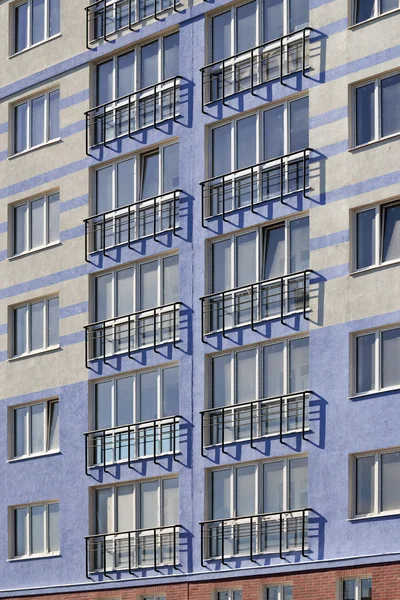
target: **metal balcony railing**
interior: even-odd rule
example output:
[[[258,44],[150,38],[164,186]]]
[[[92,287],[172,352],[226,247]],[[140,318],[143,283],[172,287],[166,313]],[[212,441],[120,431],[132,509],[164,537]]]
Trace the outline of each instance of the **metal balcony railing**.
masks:
[[[177,524],[168,526],[86,536],[86,577],[90,579],[90,573],[98,572],[106,576],[111,572],[123,569],[133,575],[135,569],[152,569],[156,571],[161,567],[170,566],[177,570],[179,563],[179,539],[182,526]]]
[[[202,217],[203,227],[206,220],[219,216],[224,220],[226,215],[243,208],[250,208],[252,212],[259,206],[271,200],[280,199],[281,204],[285,204],[284,197],[301,192],[306,198],[309,187],[309,168],[310,154],[314,151],[310,148],[294,152],[244,168],[210,178],[200,183],[202,190]]]
[[[307,77],[309,53],[309,39],[312,28],[308,27],[301,30],[280,37],[229,57],[209,64],[201,68],[202,78],[202,109],[205,113],[205,106],[220,100],[225,104],[226,99],[240,92],[250,90],[252,95],[257,87],[273,80],[279,80],[282,85],[286,77],[300,72],[303,77]]]
[[[89,254],[101,251],[106,257],[107,250],[126,243],[130,249],[134,242],[150,237],[157,241],[157,236],[169,232],[175,235],[179,227],[179,198],[183,191],[179,189],[150,198],[143,199],[132,204],[107,211],[84,219],[85,227],[85,253],[86,261],[89,261]]]
[[[220,560],[223,565],[227,558],[240,556],[247,557],[253,562],[255,556],[267,553],[278,553],[283,559],[283,552],[300,551],[305,558],[308,544],[308,520],[310,508],[292,510],[222,519],[218,519],[201,522],[201,563],[203,567],[206,560]]]
[[[152,18],[158,20],[158,16],[172,9],[176,13],[182,2],[175,0],[97,0],[86,7],[86,47],[91,50],[91,44],[104,40],[108,42],[110,36],[120,31],[128,29],[132,31],[147,19]]]
[[[179,96],[181,76],[175,76],[159,83],[140,89],[135,92],[108,102],[93,108],[85,113],[86,123],[86,152],[90,157],[90,149],[102,145],[108,148],[108,143],[116,139],[127,135],[131,137],[139,131],[145,128],[153,127],[157,129],[160,124],[170,120],[176,121],[179,115]]]
[[[85,433],[86,454],[85,471],[88,476],[90,467],[102,467],[105,472],[109,472],[107,467],[113,464],[126,461],[130,469],[133,462],[145,459],[152,459],[157,465],[157,457],[171,456],[175,462],[179,451],[179,429],[182,418],[179,414],[174,416],[97,430]]]
[[[179,317],[181,302],[174,302],[162,306],[146,309],[129,314],[93,323],[85,326],[85,359],[87,369],[91,360],[101,360],[108,365],[107,359],[120,354],[127,353],[129,358],[132,358],[132,353],[142,349],[152,348],[156,353],[159,346],[171,343],[176,347],[179,340]]]
[[[254,441],[273,436],[279,436],[279,440],[283,444],[283,436],[287,434],[301,433],[302,439],[306,441],[305,433],[308,428],[309,414],[309,398],[312,393],[311,391],[302,391],[276,397],[256,400],[248,402],[207,409],[201,412],[201,444],[203,457],[206,447],[221,446],[221,450],[225,453],[225,445],[236,442],[249,441],[252,448]]]
[[[303,271],[253,283],[239,287],[212,293],[201,298],[202,337],[203,343],[206,335],[213,333],[221,332],[224,337],[227,331],[237,327],[249,325],[254,330],[255,325],[270,319],[279,319],[283,324],[286,317],[296,313],[302,313],[304,318],[308,320],[307,314],[309,307],[309,293],[310,277],[313,271],[308,269]]]

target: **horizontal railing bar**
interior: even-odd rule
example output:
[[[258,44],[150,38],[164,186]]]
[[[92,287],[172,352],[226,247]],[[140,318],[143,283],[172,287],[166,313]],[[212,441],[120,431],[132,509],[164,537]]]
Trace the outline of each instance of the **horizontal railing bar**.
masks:
[[[85,536],[84,535],[84,539],[90,540],[96,538],[103,538],[107,537],[131,534],[138,534],[146,532],[161,532],[168,529],[173,533],[174,528],[179,528],[183,529],[183,526],[180,524],[172,524],[174,525],[169,525],[150,528],[140,529],[134,530],[122,531],[107,533],[96,534]]]
[[[218,407],[206,409],[199,411],[200,414],[214,413],[218,411],[223,411],[229,409],[242,408],[246,406],[251,406],[252,404],[256,404],[268,402],[272,403],[282,399],[294,398],[302,396],[304,394],[310,394],[314,393],[310,390],[306,390],[295,393],[295,392],[290,393],[290,394],[271,397],[250,401],[243,403],[234,404]]]
[[[284,511],[273,512],[269,513],[261,513],[250,515],[238,517],[233,517],[221,519],[216,519],[204,521],[199,522],[200,525],[204,525],[216,523],[221,523],[234,522],[242,520],[246,520],[260,518],[272,516],[290,515],[294,513],[302,513],[310,511],[313,511],[313,509],[309,507],[305,507],[307,508],[302,508]]]
[[[143,421],[131,424],[122,425],[108,428],[101,429],[85,432],[83,435],[87,436],[92,434],[94,434],[123,429],[123,428],[127,429],[129,428],[143,426],[141,425],[153,424],[164,421],[168,421],[172,422],[172,420],[177,419],[183,419],[182,415],[173,415],[169,417],[164,417],[147,421]]]
[[[149,204],[148,208],[150,209],[154,208],[154,200],[158,200],[167,196],[171,196],[171,201],[175,199],[174,196],[179,193],[185,193],[180,189],[176,189],[159,195],[141,199],[128,205],[111,209],[107,211],[102,212],[83,219],[84,222],[88,222],[95,219],[111,214],[117,213],[119,211],[124,211],[128,212],[128,209],[134,207],[143,203],[148,203],[153,202],[153,204]],[[122,217],[125,215],[121,214],[122,215],[116,215]]]
[[[86,329],[110,323],[110,327],[114,325],[122,325],[125,323],[115,323],[115,322],[137,316],[142,314],[149,313],[149,319],[155,311],[161,311],[168,308],[171,309],[171,312],[179,306],[183,305],[183,303],[178,301],[164,305],[150,308],[119,316],[114,317],[100,321],[91,323],[82,327]]]

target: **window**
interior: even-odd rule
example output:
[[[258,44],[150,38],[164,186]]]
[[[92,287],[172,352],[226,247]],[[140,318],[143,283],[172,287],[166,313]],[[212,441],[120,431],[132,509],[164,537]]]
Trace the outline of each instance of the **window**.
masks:
[[[400,201],[392,203],[365,208],[355,213],[356,250],[355,255],[355,269],[357,270],[375,266],[400,259]]]
[[[46,143],[60,138],[60,94],[59,90],[54,90],[26,101],[14,107],[14,136],[13,153],[17,154],[32,148],[37,147]]]
[[[355,393],[360,394],[394,388],[400,386],[400,327],[389,329],[384,329],[355,335]]]
[[[353,458],[353,505],[352,516],[356,517],[371,516],[400,511],[400,451],[392,451],[371,452]]]
[[[217,591],[215,596],[215,600],[242,600],[242,590],[238,589],[234,590],[222,591]]]
[[[37,301],[20,306],[13,309],[13,324],[14,328],[13,347],[13,356],[20,356],[47,349],[58,347],[59,343],[59,297],[53,297],[46,299]]]
[[[14,206],[12,210],[13,230],[13,239],[12,254],[17,255],[50,245],[59,241],[60,236],[59,217],[59,193],[52,193]]]
[[[269,586],[265,588],[265,600],[293,600],[292,587],[291,585],[277,585],[275,586]]]
[[[14,8],[14,52],[17,53],[27,48],[39,43],[60,33],[60,0],[28,0],[21,3],[16,4]]]
[[[16,507],[11,510],[12,534],[12,547],[11,554],[12,558],[20,558],[58,554],[60,550],[59,523],[59,506],[58,502],[44,502],[26,506]]]
[[[355,88],[355,142],[356,146],[365,144],[396,134],[400,133],[400,74],[397,73],[387,77],[383,77],[366,83]]]
[[[399,8],[399,0],[354,0],[354,23],[360,23]]]
[[[178,415],[179,409],[179,366],[172,366],[108,380],[95,384],[94,391],[94,401],[93,422],[94,430],[101,430],[119,427],[117,432],[106,432],[104,440],[102,435],[93,437],[93,464],[98,464],[104,460],[111,463],[128,459],[128,436],[123,426],[135,423],[147,422]],[[147,423],[139,426],[131,435],[131,459],[153,455],[154,451],[154,425]],[[157,424],[156,435],[156,455],[173,451],[173,429],[170,421],[166,420]],[[101,455],[104,443],[106,448],[106,455]]]
[[[294,157],[285,165],[283,187],[281,180],[281,166],[278,160],[274,165],[274,160],[285,155],[302,151],[308,148],[309,140],[308,111],[309,97],[304,97],[237,119],[211,129],[210,142],[210,158],[209,171],[211,177],[216,178],[210,191],[210,214],[214,215],[222,212],[222,201],[226,211],[249,205],[251,200],[250,172],[245,169],[263,162],[269,163],[260,167],[256,179],[253,178],[253,191],[254,201],[263,201],[303,188],[303,157]],[[223,187],[217,178],[225,174],[231,174],[231,178],[225,179]]]
[[[11,413],[13,437],[12,438],[12,448],[11,459],[19,458],[52,452],[59,450],[59,400],[48,400],[48,401],[21,406],[13,408]]]
[[[341,582],[341,593],[340,600],[372,600],[372,578],[355,578],[353,579],[346,579]]]
[[[141,597],[141,600],[166,600],[166,596],[165,595],[161,596],[157,595],[158,596],[153,595],[151,596],[145,596]]]

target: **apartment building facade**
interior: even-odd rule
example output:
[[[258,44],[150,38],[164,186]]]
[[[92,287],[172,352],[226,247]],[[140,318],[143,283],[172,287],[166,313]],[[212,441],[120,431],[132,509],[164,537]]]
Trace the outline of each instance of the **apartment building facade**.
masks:
[[[400,443],[398,434],[400,385],[400,61],[398,0],[143,0],[99,0],[86,6],[78,0],[0,0],[0,195],[0,422],[2,499],[0,509],[0,598],[33,597],[144,600],[395,600],[400,598]]]

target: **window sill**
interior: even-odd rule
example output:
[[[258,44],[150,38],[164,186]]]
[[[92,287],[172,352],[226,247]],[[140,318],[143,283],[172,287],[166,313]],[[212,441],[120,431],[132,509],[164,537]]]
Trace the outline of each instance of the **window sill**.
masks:
[[[369,272],[372,272],[385,269],[393,266],[400,265],[400,259],[396,259],[396,260],[389,261],[376,265],[371,265],[373,266],[363,268],[349,273],[349,276],[355,277],[359,275],[365,274]]]
[[[15,254],[11,256],[8,257],[7,260],[12,261],[43,251],[52,248],[62,245],[61,241],[57,241],[30,250],[28,251],[23,252],[19,254]]]
[[[396,9],[391,10],[373,17],[365,20],[358,23],[351,24],[348,28],[350,30],[356,30],[386,17],[389,17],[396,13],[400,12],[400,8],[396,8]]]
[[[372,140],[366,143],[358,145],[352,146],[347,150],[352,153],[356,153],[365,149],[389,142],[400,138],[400,132],[398,132],[388,136],[382,137],[378,139]]]
[[[9,55],[7,59],[13,59],[13,58],[24,54],[43,45],[56,39],[62,37],[61,33],[60,33],[55,34],[55,35],[45,39],[22,50]]]
[[[364,515],[360,516],[351,517],[346,519],[347,522],[355,522],[360,521],[377,519],[384,518],[396,517],[400,517],[400,510],[395,510],[397,511],[388,511],[377,514]]]
[[[384,388],[378,390],[374,390],[363,393],[353,395],[348,397],[348,400],[357,400],[387,393],[396,392],[396,391],[400,392],[400,386],[394,386],[390,387]]]
[[[18,157],[20,157],[35,151],[43,148],[46,147],[60,143],[63,140],[60,138],[55,138],[57,139],[50,140],[41,144],[27,149],[18,153],[12,154],[13,155],[7,157],[7,160],[12,160]]]
[[[279,431],[274,433],[268,434],[258,437],[253,437],[253,443],[262,442],[266,439],[271,439],[279,437]],[[233,445],[238,444],[251,442],[251,437],[234,440],[228,440],[224,441],[224,447]],[[298,435],[302,434],[303,430],[300,428],[282,432],[282,436],[289,436]],[[210,450],[222,447],[222,443],[218,441],[218,443],[206,445],[204,447],[205,450]],[[305,434],[309,434],[311,431],[309,427],[307,426],[304,431]]]
[[[29,455],[25,455],[20,457],[16,457],[11,459],[9,459],[5,462],[9,463],[12,463],[21,462],[38,458],[44,458],[42,457],[61,455],[61,453],[59,449],[53,451],[37,453]]]
[[[61,350],[61,346],[57,345],[42,349],[33,351],[32,352],[16,356],[14,356],[8,359],[8,362],[13,362],[28,358],[30,357],[37,356],[54,352]]]
[[[41,554],[30,555],[19,557],[8,558],[7,561],[10,562],[15,562],[31,560],[39,559],[56,557],[60,557],[61,556],[61,552],[55,552],[51,553]]]

